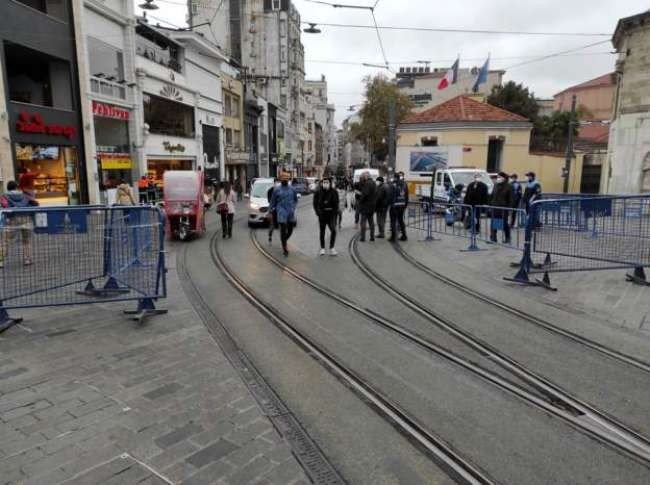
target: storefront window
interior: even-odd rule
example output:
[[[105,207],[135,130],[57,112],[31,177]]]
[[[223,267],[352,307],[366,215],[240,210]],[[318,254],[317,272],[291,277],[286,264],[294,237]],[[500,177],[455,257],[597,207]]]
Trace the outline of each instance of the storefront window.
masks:
[[[156,185],[161,188],[163,187],[163,175],[165,171],[172,170],[194,170],[194,161],[187,159],[151,159],[147,161],[148,174],[148,178],[153,180]]]
[[[72,109],[72,88],[70,70],[70,64],[66,61],[58,59],[48,55],[7,41],[5,47],[6,69],[9,88],[9,95],[11,101],[70,110]]]
[[[133,166],[130,151],[128,125],[128,121],[99,117],[95,116],[94,120],[100,181],[100,189],[103,190],[114,188],[123,180],[129,184],[132,184],[134,180],[132,173]]]
[[[16,143],[15,149],[18,179],[22,189],[33,192],[40,205],[63,205],[80,203],[80,188],[78,168],[78,155],[76,147],[60,146],[45,146]]]
[[[149,126],[150,133],[191,138],[195,137],[194,114],[194,108],[187,105],[156,96],[145,94],[143,98],[145,121]]]

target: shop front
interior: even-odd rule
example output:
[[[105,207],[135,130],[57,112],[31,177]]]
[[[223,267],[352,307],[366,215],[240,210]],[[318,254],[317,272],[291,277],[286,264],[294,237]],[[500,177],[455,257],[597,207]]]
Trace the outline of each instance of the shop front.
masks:
[[[96,101],[93,101],[92,105],[94,117],[96,151],[101,198],[105,203],[109,198],[107,194],[109,190],[114,189],[123,181],[133,186],[137,176],[134,172],[134,166],[129,137],[129,129],[130,111],[122,108]]]
[[[14,156],[16,178],[22,189],[33,193],[39,204],[44,206],[78,204],[84,202],[86,194],[83,165],[80,158],[81,150],[76,114],[68,112],[32,106],[25,106],[18,103],[10,103],[11,119],[11,134]]]

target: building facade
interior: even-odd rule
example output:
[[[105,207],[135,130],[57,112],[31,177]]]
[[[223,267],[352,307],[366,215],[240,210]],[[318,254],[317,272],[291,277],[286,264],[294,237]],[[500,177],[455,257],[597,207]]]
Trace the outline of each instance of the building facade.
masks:
[[[33,179],[32,187],[40,205],[80,204],[90,201],[88,186],[94,177],[93,170],[86,162],[84,103],[79,82],[78,34],[82,9],[80,0],[13,0],[0,2],[0,18],[5,19],[0,36],[0,104],[0,168],[3,187],[11,179],[20,179],[22,174],[29,173],[23,180]]]
[[[646,193],[650,191],[650,12],[645,12],[619,20],[612,41],[615,48],[619,55],[616,65],[617,81],[613,115],[609,138],[608,153],[601,191],[605,193],[622,194]]]
[[[275,143],[269,144],[269,174],[276,174],[279,168],[296,171],[304,165],[304,150],[306,143],[306,130],[307,116],[303,91],[304,73],[304,50],[301,40],[300,14],[290,0],[205,0],[201,2],[190,2],[189,25],[196,25],[198,30],[218,45],[241,66],[242,76],[248,90],[252,90],[270,104],[267,110],[271,115],[268,122],[274,133]]]
[[[553,96],[553,107],[555,111],[566,112],[571,110],[573,96],[576,96],[577,107],[583,110],[585,119],[591,121],[600,121],[611,120],[616,84],[616,73],[609,73],[585,82],[568,88]]]
[[[505,70],[491,70],[488,74],[487,82],[480,85],[478,93],[471,93],[479,72],[480,68],[476,67],[459,69],[457,82],[442,90],[438,90],[438,86],[448,69],[444,68],[414,67],[400,67],[396,77],[398,86],[401,92],[409,97],[414,105],[413,112],[419,112],[424,111],[460,95],[475,95],[481,98],[487,97],[495,86],[501,86]]]
[[[563,187],[562,168],[564,164],[564,155],[529,153],[532,124],[521,116],[470,98],[465,96],[459,96],[424,112],[409,115],[397,128],[397,147],[435,146],[452,147],[461,159],[450,160],[454,166],[463,166],[483,169],[490,173],[504,171],[510,174],[516,173],[522,178],[527,171],[535,171],[545,192],[562,192]],[[428,184],[430,177],[421,177],[417,174],[411,174],[409,160],[397,158],[397,169],[409,174],[408,178],[412,191],[416,193],[415,184]],[[570,176],[570,191],[579,191],[582,169],[582,156],[580,155],[572,164]]]

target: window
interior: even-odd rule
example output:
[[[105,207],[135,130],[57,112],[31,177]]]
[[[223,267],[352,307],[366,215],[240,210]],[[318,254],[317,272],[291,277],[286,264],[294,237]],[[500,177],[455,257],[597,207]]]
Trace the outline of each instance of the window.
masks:
[[[144,94],[143,101],[145,121],[149,126],[150,133],[191,138],[195,137],[194,124],[194,108],[190,106],[153,95]]]
[[[241,131],[239,130],[234,130],[233,133],[233,144],[236,148],[240,148],[241,146]]]
[[[310,133],[311,135],[312,131],[312,124],[310,121],[308,124],[308,133]]]
[[[67,21],[66,10],[66,0],[16,0],[23,4],[47,14],[60,20]]]
[[[275,10],[280,10],[281,8],[281,0],[272,0],[272,9]]]
[[[92,37],[88,37],[88,59],[91,78],[90,83],[92,92],[115,97],[122,99],[126,99],[126,90],[124,76],[124,72],[123,55],[121,51]]]
[[[232,116],[231,111],[231,97],[229,94],[225,94],[224,99],[224,115],[227,116]]]
[[[307,149],[310,153],[312,150],[312,141],[310,140],[308,140],[308,149]]]
[[[240,97],[236,95],[232,95],[231,116],[236,117],[240,116],[239,115],[239,109]]]
[[[436,137],[429,136],[421,139],[421,146],[428,147],[437,147],[438,145],[438,138]]]
[[[66,61],[58,59],[13,43],[5,43],[6,67],[10,100],[12,101],[70,110],[73,108],[72,87],[71,81],[70,64]]]
[[[650,192],[650,152],[646,154],[643,161],[642,172],[641,192]]]
[[[226,146],[232,146],[232,129],[228,128],[225,131]]]
[[[182,72],[181,59],[181,50],[180,46],[163,35],[143,24],[138,24],[136,28],[136,53],[164,67],[166,67],[180,73]]]

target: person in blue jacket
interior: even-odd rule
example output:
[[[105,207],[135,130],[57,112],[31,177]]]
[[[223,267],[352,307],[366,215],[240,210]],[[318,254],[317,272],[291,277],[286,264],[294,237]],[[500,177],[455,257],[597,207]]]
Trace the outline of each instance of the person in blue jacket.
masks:
[[[287,243],[292,234],[296,221],[295,211],[298,199],[297,192],[289,184],[289,174],[283,173],[280,177],[281,184],[273,192],[271,202],[270,210],[276,212],[277,216],[277,221],[280,227],[281,239],[284,256],[288,256],[288,252]]]

